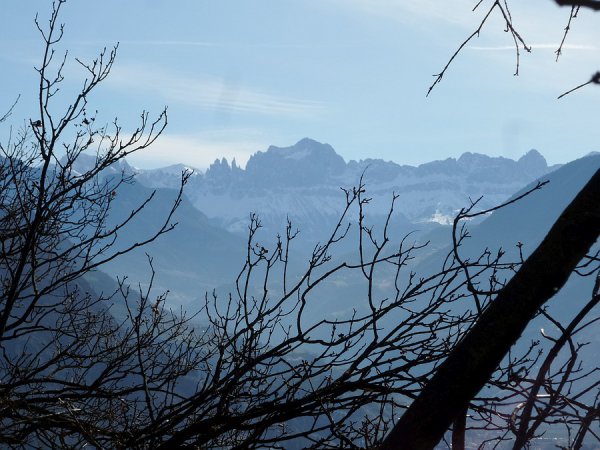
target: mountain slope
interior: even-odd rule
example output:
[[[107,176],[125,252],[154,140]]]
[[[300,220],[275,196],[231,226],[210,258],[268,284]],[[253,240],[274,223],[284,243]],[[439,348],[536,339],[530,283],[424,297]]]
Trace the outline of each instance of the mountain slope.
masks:
[[[154,242],[124,255],[102,267],[105,272],[114,277],[127,276],[130,284],[135,287],[139,283],[146,285],[151,273],[146,254],[153,258],[153,265],[156,272],[155,285],[157,292],[170,290],[171,294],[170,298],[178,304],[187,304],[195,299],[203,298],[206,291],[210,291],[218,284],[232,281],[241,266],[246,245],[244,239],[216,226],[184,197],[172,220],[176,225],[175,229],[161,236]],[[163,223],[176,197],[177,190],[160,188],[156,190],[155,197],[128,226],[119,232],[116,248],[121,248],[134,242],[138,242],[151,236]],[[121,186],[113,202],[110,220],[114,224],[126,217],[150,195],[152,190],[137,183]]]

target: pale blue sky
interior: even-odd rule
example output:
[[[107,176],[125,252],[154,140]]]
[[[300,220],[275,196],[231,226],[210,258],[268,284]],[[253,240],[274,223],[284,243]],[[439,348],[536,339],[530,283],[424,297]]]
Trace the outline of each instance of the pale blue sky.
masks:
[[[532,148],[539,149],[551,163],[564,162],[600,149],[600,88],[592,86],[557,101],[558,94],[588,79],[600,65],[600,15],[581,11],[558,64],[553,58],[568,17],[568,9],[556,7],[551,0],[514,0],[513,15],[527,42],[534,47],[533,53],[522,56],[520,77],[514,77],[514,51],[510,50],[511,40],[498,19],[488,25],[480,37],[460,55],[441,84],[426,98],[427,87],[458,45],[475,28],[483,11],[471,13],[475,1],[465,0],[108,0],[99,1],[69,0],[61,17],[66,26],[62,48],[69,48],[66,92],[82,75],[73,57],[90,58],[104,46],[120,42],[118,57],[111,77],[91,100],[92,109],[99,109],[104,121],[118,115],[126,130],[131,128],[142,108],[158,113],[163,105],[169,106],[169,127],[154,148],[133,158],[135,166],[152,167],[180,162],[204,168],[217,157],[236,158],[242,165],[251,154],[272,144],[285,147],[306,136],[331,144],[346,160],[372,157],[412,164],[458,155],[466,151],[516,158]],[[33,66],[41,58],[41,43],[32,21],[37,10],[44,21],[49,15],[49,0],[3,0],[0,30],[0,106],[8,106],[17,94],[23,95],[12,119],[14,124],[33,115],[36,80]]]

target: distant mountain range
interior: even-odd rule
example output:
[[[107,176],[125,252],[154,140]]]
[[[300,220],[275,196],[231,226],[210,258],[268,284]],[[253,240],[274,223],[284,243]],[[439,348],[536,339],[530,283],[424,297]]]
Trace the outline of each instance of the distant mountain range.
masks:
[[[408,223],[449,223],[457,210],[468,204],[469,200],[484,196],[481,204],[484,208],[501,202],[527,183],[554,170],[560,166],[548,166],[543,156],[536,150],[531,150],[516,161],[502,157],[492,157],[475,153],[464,153],[461,157],[435,161],[417,166],[400,165],[393,162],[374,159],[347,162],[329,145],[306,138],[289,147],[270,147],[251,156],[244,170],[235,161],[217,160],[204,172],[196,169],[186,189],[186,194],[195,207],[231,232],[246,232],[250,212],[259,213],[266,229],[275,232],[282,230],[288,215],[305,234],[318,236],[318,231],[334,223],[344,205],[344,195],[340,188],[356,186],[362,176],[368,192],[373,199],[370,211],[371,216],[385,216],[393,192],[400,195],[397,208]],[[137,170],[136,179],[147,187],[176,187],[183,170],[191,169],[181,164],[153,170]]]
[[[423,270],[437,270],[435,253],[450,242],[449,230],[441,225],[448,223],[458,210],[483,195],[481,207],[495,206],[538,178],[552,173],[558,166],[548,166],[542,155],[533,149],[518,160],[467,153],[456,159],[450,158],[413,167],[375,159],[345,162],[329,145],[304,138],[292,147],[272,147],[251,157],[245,169],[223,159],[215,161],[206,172],[195,171],[185,190],[186,198],[173,219],[179,223],[176,229],[147,247],[119,259],[103,268],[113,277],[127,275],[133,284],[147,282],[149,269],[144,253],[152,254],[157,275],[155,281],[158,291],[170,289],[174,303],[188,304],[214,288],[228,289],[242,265],[250,212],[260,213],[264,227],[261,238],[268,246],[283,229],[289,215],[301,231],[294,248],[296,262],[306,262],[315,243],[323,240],[331,230],[345,204],[345,196],[339,187],[356,185],[363,173],[368,195],[374,198],[367,212],[368,224],[381,227],[393,192],[400,194],[392,224],[392,240],[398,240],[406,233],[419,230],[415,238],[431,245],[413,262]],[[501,211],[473,229],[474,239],[465,248],[500,245],[511,248],[519,240],[525,243],[527,252],[540,240],[556,216],[585,180],[581,170],[599,165],[600,155],[569,164],[556,172],[560,185],[555,182],[511,209]],[[153,203],[143,211],[141,217],[120,233],[121,242],[137,240],[159,226],[173,199],[183,171],[190,169],[182,165],[150,170],[135,170],[124,161],[107,170],[112,173],[123,172],[134,174],[138,183],[121,188],[113,212],[114,220],[126,215],[154,189],[158,190]],[[353,258],[356,247],[352,236],[338,247],[335,259]],[[80,171],[94,162],[92,157],[78,161]],[[338,309],[329,303],[326,310]],[[478,239],[482,232],[488,238]]]

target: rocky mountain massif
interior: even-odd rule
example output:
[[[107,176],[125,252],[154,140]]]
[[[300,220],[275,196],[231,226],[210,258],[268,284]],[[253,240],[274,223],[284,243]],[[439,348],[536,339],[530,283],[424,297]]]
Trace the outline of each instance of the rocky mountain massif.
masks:
[[[494,157],[473,153],[465,153],[457,159],[453,158],[423,164],[416,167],[375,159],[347,162],[329,145],[306,138],[289,147],[270,147],[264,152],[259,151],[250,158],[244,170],[234,160],[231,164],[224,158],[216,161],[203,173],[196,169],[186,189],[186,194],[194,206],[229,231],[246,233],[250,211],[258,213],[266,229],[275,232],[281,231],[288,217],[307,235],[319,237],[319,232],[334,223],[345,204],[344,194],[340,187],[350,188],[359,184],[362,175],[369,196],[373,198],[369,209],[372,217],[385,217],[393,192],[399,195],[396,208],[407,224],[449,223],[457,210],[469,204],[470,200],[483,196],[481,207],[488,207],[501,202],[529,182],[554,170],[557,166],[549,167],[541,153],[531,150],[517,161],[502,157]],[[138,171],[136,177],[140,183],[149,187],[176,187],[185,166],[177,165],[159,169]]]

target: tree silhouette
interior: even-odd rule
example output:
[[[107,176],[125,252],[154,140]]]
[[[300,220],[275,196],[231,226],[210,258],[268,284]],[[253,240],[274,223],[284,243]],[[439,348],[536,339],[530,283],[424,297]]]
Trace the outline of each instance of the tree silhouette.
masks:
[[[454,448],[464,448],[464,435],[469,404],[483,387],[493,379],[493,375],[532,319],[539,313],[546,314],[541,308],[566,282],[600,236],[600,172],[598,170],[558,219],[544,240],[509,282],[497,294],[478,320],[440,366],[382,444],[383,449],[401,448],[412,449],[434,448],[454,422]],[[548,317],[562,332],[525,395],[526,401],[515,408],[508,422],[515,437],[514,449],[524,448],[535,436],[537,428],[552,415],[562,416],[565,423],[569,418],[568,405],[545,405],[537,417],[532,420],[532,411],[536,405],[542,383],[551,383],[548,374],[549,368],[567,341],[571,349],[570,365],[561,373],[562,379],[559,391],[574,378],[573,367],[578,355],[573,338],[577,326],[598,302],[600,280],[597,267],[586,275],[591,276],[595,274],[596,280],[590,301],[567,327]],[[520,48],[531,51],[514,25],[508,2],[495,1],[490,3],[487,12],[476,30],[461,44],[429,88],[428,95],[441,80],[452,62],[471,39],[478,35],[493,11],[498,10],[504,19],[507,31],[511,33],[515,44],[517,76],[520,62]],[[574,448],[581,448],[590,423],[598,417],[598,406],[594,405],[582,416],[578,415],[575,422],[580,427],[573,441]],[[563,40],[556,52],[559,57],[572,20],[582,7],[598,10],[598,2],[585,2],[556,0],[556,4],[572,6]],[[559,98],[591,83],[598,83],[598,74],[594,74],[590,80],[562,94]],[[587,256],[587,262],[598,261],[597,256]],[[485,3],[481,1],[476,4],[475,9]],[[502,399],[495,399],[496,403],[502,403]]]
[[[230,295],[207,294],[196,314],[170,308],[167,293],[154,293],[152,257],[148,257],[149,279],[147,288],[129,286],[126,279],[108,280],[99,272],[106,263],[147,244],[176,227],[175,217],[189,173],[182,173],[181,185],[160,226],[146,238],[124,243],[122,235],[156,199],[152,193],[115,224],[112,214],[122,186],[135,179],[118,164],[127,156],[152,144],[168,124],[165,110],[153,121],[146,112],[134,132],[126,135],[117,121],[101,126],[88,107],[89,95],[109,76],[117,50],[105,51],[90,63],[75,60],[86,69],[87,79],[62,114],[57,107],[67,57],[57,60],[56,46],[65,32],[58,19],[65,0],[57,0],[46,27],[36,21],[44,43],[36,116],[0,147],[0,444],[13,448],[280,448],[377,448],[392,429],[383,447],[434,445],[454,421],[454,444],[464,446],[467,408],[483,417],[497,414],[521,392],[514,386],[524,360],[537,375],[525,395],[527,401],[504,421],[519,446],[533,440],[541,426],[566,410],[561,400],[579,401],[565,386],[579,377],[575,338],[598,299],[598,282],[587,306],[563,330],[539,368],[528,352],[518,363],[502,359],[529,320],[564,281],[598,235],[598,173],[567,209],[537,252],[522,264],[487,250],[467,260],[459,252],[469,236],[460,222],[491,211],[477,211],[477,201],[461,212],[454,223],[454,243],[436,271],[423,276],[410,271],[410,262],[428,250],[409,236],[398,242],[391,241],[396,195],[392,197],[385,224],[377,228],[369,223],[369,198],[362,180],[346,193],[338,222],[298,272],[291,269],[297,233],[292,224],[270,244],[260,237],[260,218],[250,217],[245,259]],[[335,318],[323,314],[319,304],[350,280],[361,299]],[[571,417],[581,427],[574,443],[582,444],[589,423],[598,418],[598,409],[579,402]],[[507,398],[472,398],[485,382],[506,387]],[[549,370],[565,347],[571,349],[571,362],[558,374]],[[355,245],[353,254],[343,259],[335,255],[347,240]],[[560,393],[544,401],[541,409],[539,393],[543,389]],[[510,274],[512,280],[505,286],[500,273]],[[82,164],[86,154],[93,156],[91,166]],[[543,187],[539,182],[522,196]],[[469,364],[472,379],[463,375]],[[490,289],[478,289],[483,279]],[[0,121],[7,122],[11,108]]]

